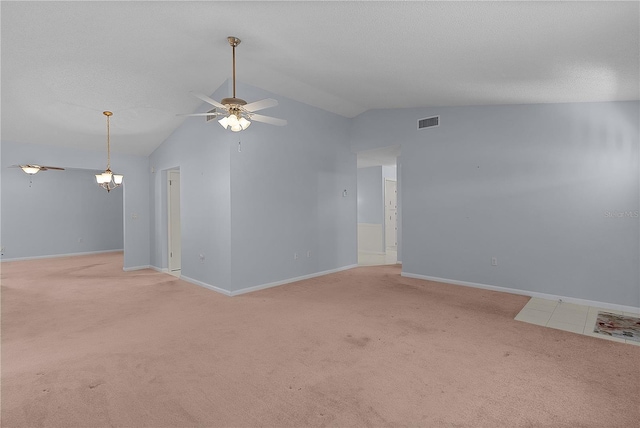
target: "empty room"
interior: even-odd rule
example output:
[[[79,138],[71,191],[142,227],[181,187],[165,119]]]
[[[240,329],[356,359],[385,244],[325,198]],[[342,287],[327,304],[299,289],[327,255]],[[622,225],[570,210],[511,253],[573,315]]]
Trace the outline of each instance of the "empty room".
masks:
[[[0,422],[3,427],[632,427],[640,417],[640,2],[577,2],[227,1],[1,1],[0,228]]]

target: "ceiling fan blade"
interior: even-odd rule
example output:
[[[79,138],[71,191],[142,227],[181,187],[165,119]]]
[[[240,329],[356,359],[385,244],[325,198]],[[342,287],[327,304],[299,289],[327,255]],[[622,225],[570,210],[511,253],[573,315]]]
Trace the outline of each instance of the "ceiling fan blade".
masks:
[[[66,169],[61,167],[45,166],[41,166],[40,169],[43,170],[64,170]]]
[[[33,164],[17,164],[9,166],[9,168],[23,168],[21,169],[28,168],[33,168],[40,169],[45,168],[39,165]]]
[[[195,96],[208,103],[218,108],[225,110],[227,110],[227,108],[222,104],[205,95],[192,91],[190,92]]]
[[[256,114],[251,114],[250,117],[252,120],[278,126],[283,126],[287,124],[287,120],[267,116]]]
[[[185,114],[179,114],[176,116],[218,116],[226,114],[227,113],[214,112],[210,112],[212,113],[203,113]]]
[[[242,107],[249,112],[253,112],[268,108],[273,107],[278,105],[278,101],[274,99],[265,99],[247,104]]]

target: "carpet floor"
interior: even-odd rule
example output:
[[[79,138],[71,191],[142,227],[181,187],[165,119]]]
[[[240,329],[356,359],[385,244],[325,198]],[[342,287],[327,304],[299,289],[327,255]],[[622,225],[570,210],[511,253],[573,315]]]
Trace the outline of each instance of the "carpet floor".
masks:
[[[401,277],[399,266],[362,267],[231,298],[151,270],[122,272],[122,253],[2,263],[1,314],[1,422],[3,427],[353,427],[633,427],[640,421],[640,347],[618,343],[520,322],[512,319],[528,301],[527,297]]]

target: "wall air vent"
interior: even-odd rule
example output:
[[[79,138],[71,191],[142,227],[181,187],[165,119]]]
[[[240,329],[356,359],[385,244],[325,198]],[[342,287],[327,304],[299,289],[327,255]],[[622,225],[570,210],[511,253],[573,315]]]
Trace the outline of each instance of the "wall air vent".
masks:
[[[419,119],[418,122],[418,129],[421,129],[435,127],[439,126],[439,120],[440,116],[434,116],[429,118]]]
[[[217,118],[217,114],[216,108],[214,108],[206,112],[208,113],[212,113],[212,115],[209,115],[205,116],[206,120],[206,122],[213,120]]]

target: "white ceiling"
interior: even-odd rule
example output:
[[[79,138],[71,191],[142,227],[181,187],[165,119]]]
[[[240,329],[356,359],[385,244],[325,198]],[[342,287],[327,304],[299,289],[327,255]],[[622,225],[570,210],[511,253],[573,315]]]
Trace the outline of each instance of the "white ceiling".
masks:
[[[237,80],[350,118],[370,109],[411,107],[628,100],[639,100],[639,2],[152,2],[1,2],[2,140],[104,150],[106,127],[102,110],[112,110],[112,151],[148,155],[177,127],[186,119],[175,114],[194,112],[202,102],[188,92],[213,93],[231,74],[231,50],[225,37],[233,35],[243,39],[237,50]]]

